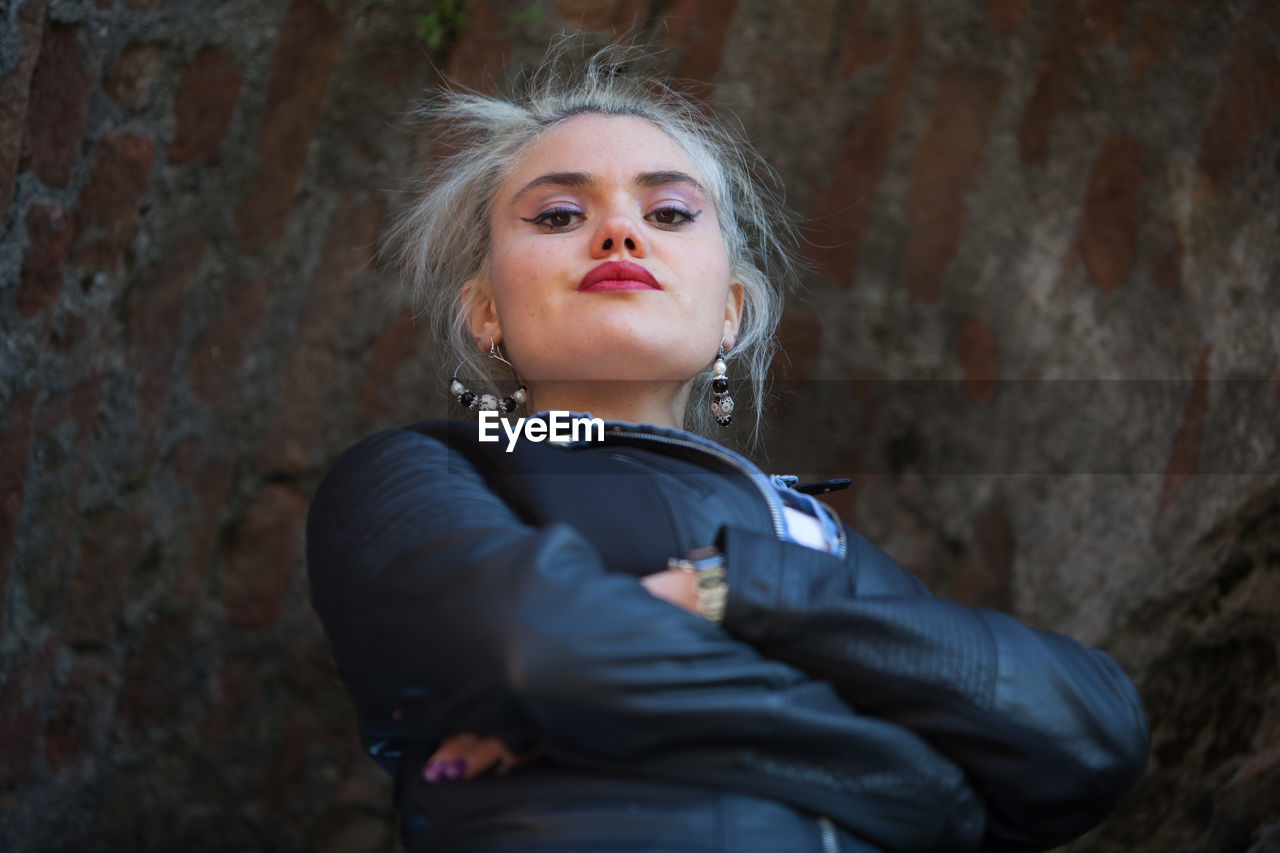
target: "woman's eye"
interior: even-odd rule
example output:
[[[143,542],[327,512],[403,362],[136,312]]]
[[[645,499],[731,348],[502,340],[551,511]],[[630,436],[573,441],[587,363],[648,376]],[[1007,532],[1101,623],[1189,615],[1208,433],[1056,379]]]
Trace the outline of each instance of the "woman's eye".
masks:
[[[691,212],[679,207],[664,207],[654,211],[648,215],[655,223],[663,225],[678,226],[690,223],[702,212]]]
[[[567,228],[574,224],[575,219],[582,216],[579,211],[567,208],[553,208],[530,218],[521,218],[526,222],[545,227],[551,230],[559,230]]]

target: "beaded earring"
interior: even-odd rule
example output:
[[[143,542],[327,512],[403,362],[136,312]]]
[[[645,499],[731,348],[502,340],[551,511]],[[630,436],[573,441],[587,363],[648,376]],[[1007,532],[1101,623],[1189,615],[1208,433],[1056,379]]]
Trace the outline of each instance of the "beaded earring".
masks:
[[[472,360],[483,356],[500,361],[515,372],[514,366],[501,355],[495,342],[492,338],[489,353],[478,353],[463,360],[455,369],[450,384],[450,392],[462,407],[470,410],[511,412],[519,405],[525,403],[527,396],[527,387],[522,384],[510,395],[499,400],[497,396],[492,394],[477,395],[463,385],[458,376],[465,365]]]
[[[723,344],[712,366],[712,400],[710,404],[711,411],[717,422],[722,428],[730,425],[734,408],[734,401],[728,393],[727,367],[724,358],[724,349]]]

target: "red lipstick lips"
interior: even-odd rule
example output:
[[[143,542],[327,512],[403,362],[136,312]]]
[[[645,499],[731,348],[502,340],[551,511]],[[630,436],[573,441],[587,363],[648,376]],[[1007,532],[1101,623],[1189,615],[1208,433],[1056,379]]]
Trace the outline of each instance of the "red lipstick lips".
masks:
[[[609,261],[596,266],[584,276],[578,287],[578,292],[599,292],[623,290],[661,290],[661,287],[651,274],[640,265],[625,261]]]

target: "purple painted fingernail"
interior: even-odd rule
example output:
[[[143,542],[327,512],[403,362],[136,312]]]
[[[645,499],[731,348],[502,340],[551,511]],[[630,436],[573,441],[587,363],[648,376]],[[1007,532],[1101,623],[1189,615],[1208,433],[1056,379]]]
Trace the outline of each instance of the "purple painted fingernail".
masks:
[[[423,780],[429,783],[434,783],[446,778],[446,769],[450,766],[449,763],[441,761],[431,761],[427,763],[422,772]]]
[[[447,764],[444,769],[444,778],[450,780],[462,778],[465,774],[467,766],[466,759],[459,759]]]

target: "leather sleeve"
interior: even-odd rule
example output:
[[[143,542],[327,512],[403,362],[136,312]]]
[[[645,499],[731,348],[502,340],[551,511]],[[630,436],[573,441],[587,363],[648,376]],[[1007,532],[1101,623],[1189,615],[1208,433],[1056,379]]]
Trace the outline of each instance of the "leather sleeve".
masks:
[[[982,834],[984,813],[962,770],[904,726],[856,713],[828,685],[727,635],[722,629],[649,595],[635,577],[607,572],[593,548],[568,526],[530,527],[520,522],[459,454],[418,433],[394,431],[369,438],[341,458],[320,487],[309,513],[307,555],[313,602],[329,636],[339,670],[359,707],[364,737],[432,740],[461,730],[499,736],[516,745],[538,742],[556,762],[742,790],[829,815],[872,842],[891,850],[971,849]]]
[[[729,597],[723,627],[763,651],[834,685],[856,709],[909,727],[963,767],[986,802],[988,820],[983,850],[1036,850],[1063,844],[1101,821],[1141,776],[1150,744],[1147,720],[1135,687],[1111,657],[1065,636],[1032,630],[1005,614],[932,598],[886,555],[850,531],[851,561],[745,530],[726,528],[720,539],[728,564]]]

